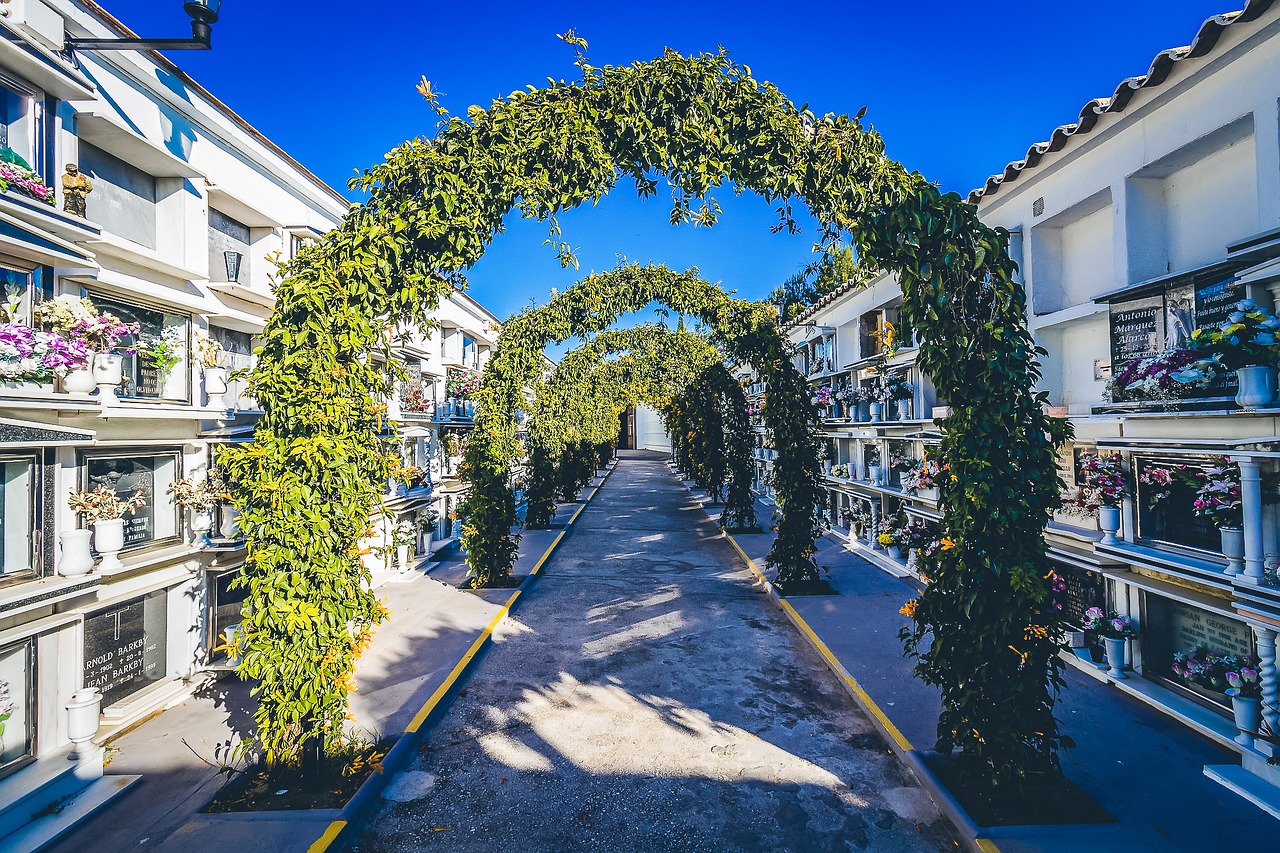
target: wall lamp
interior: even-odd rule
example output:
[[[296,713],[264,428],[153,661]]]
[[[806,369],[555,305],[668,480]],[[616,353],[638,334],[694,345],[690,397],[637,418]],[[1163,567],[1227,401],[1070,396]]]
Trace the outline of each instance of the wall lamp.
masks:
[[[224,255],[227,277],[227,282],[238,282],[243,258],[242,253],[234,251],[225,251]]]
[[[222,0],[188,0],[183,5],[185,11],[191,17],[192,39],[151,39],[129,38],[118,39],[70,38],[66,40],[66,47],[77,50],[113,51],[132,50],[208,50],[211,46],[212,25],[218,21]]]

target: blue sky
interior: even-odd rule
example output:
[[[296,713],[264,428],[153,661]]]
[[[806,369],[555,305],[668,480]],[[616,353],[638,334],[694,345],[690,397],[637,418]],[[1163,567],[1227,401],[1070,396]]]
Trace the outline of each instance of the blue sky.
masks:
[[[575,77],[572,52],[553,36],[572,27],[588,40],[595,65],[651,58],[668,45],[684,53],[725,48],[798,103],[807,102],[815,112],[854,112],[866,105],[868,121],[885,136],[889,154],[953,191],[966,193],[1063,123],[1073,121],[1086,99],[1109,95],[1123,77],[1144,73],[1158,50],[1188,43],[1205,17],[1238,8],[1244,0],[1075,0],[1069,3],[963,2],[775,4],[441,3],[388,0],[285,2],[225,0],[211,53],[169,53],[178,64],[321,177],[345,192],[346,179],[408,137],[431,134],[435,119],[413,87],[425,74],[455,114],[545,77]],[[811,260],[812,232],[796,237],[769,234],[774,215],[764,201],[721,193],[725,214],[715,229],[671,228],[663,195],[642,204],[621,187],[600,206],[563,217],[565,236],[579,252],[582,272],[560,270],[538,224],[513,221],[470,275],[472,296],[503,317],[554,287],[565,288],[588,270],[614,267],[618,256],[678,267],[699,266],[706,278],[756,299]],[[180,0],[103,0],[111,12],[145,36],[172,36],[188,29]]]

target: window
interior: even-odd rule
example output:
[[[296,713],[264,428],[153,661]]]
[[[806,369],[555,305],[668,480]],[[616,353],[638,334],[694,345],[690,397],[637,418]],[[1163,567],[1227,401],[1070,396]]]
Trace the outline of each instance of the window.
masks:
[[[136,349],[135,353],[124,353],[124,379],[117,393],[122,397],[167,400],[185,402],[190,399],[190,369],[189,352],[190,316],[132,305],[91,294],[92,300],[100,311],[112,313],[126,322],[137,322],[141,328],[138,335],[125,337],[119,345],[125,349]]]
[[[1153,543],[1177,545],[1213,553],[1220,553],[1221,539],[1217,529],[1208,518],[1195,515],[1193,508],[1196,490],[1194,475],[1212,463],[1202,458],[1176,457],[1135,457],[1133,461],[1135,472],[1138,537]]]
[[[1252,632],[1246,624],[1187,603],[1148,593],[1143,596],[1144,612],[1143,675],[1166,684],[1173,684],[1188,691],[1207,704],[1225,706],[1230,703],[1226,696],[1176,678],[1172,670],[1175,655],[1182,654],[1193,656],[1202,650],[1218,654],[1244,657],[1256,654]]]
[[[3,509],[3,515],[0,519],[0,583],[35,574],[37,570],[37,530],[40,522],[37,508],[39,467],[34,457],[0,456],[0,505]]]
[[[160,452],[142,451],[84,455],[82,488],[91,489],[105,485],[122,497],[141,492],[146,504],[131,515],[125,515],[125,552],[154,544],[177,539],[181,532],[178,507],[168,489],[168,484],[181,476],[179,452],[175,450]]]
[[[35,643],[33,638],[20,643],[0,648],[0,779],[34,759],[34,665]]]
[[[208,647],[208,661],[225,658],[225,653],[213,651],[223,645],[227,629],[240,624],[243,604],[250,590],[245,586],[233,587],[233,582],[242,575],[240,569],[209,576],[209,605],[210,609]]]
[[[210,325],[207,330],[210,338],[218,342],[225,354],[223,364],[233,373],[240,370],[251,369],[255,363],[253,352],[253,337],[249,333],[231,329]],[[235,408],[239,410],[257,408],[257,402],[247,395],[248,381],[244,379],[231,379],[229,383],[229,391],[226,396],[228,400],[235,400]]]
[[[33,323],[32,307],[43,297],[51,295],[50,284],[53,278],[45,267],[33,267],[18,261],[0,256],[0,288],[3,288],[3,301],[6,306],[4,321],[22,323],[28,325]],[[16,307],[11,316],[7,306],[11,304]]]
[[[0,77],[0,148],[10,149],[26,166],[43,175],[43,148],[41,141],[43,130],[43,103],[34,91],[7,78]]]

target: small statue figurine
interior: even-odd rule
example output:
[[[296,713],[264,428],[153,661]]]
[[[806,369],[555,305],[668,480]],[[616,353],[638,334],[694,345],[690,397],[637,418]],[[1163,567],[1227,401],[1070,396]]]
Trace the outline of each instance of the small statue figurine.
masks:
[[[62,177],[62,183],[64,195],[64,211],[80,217],[86,217],[86,201],[88,194],[93,191],[93,186],[90,180],[78,170],[78,164],[66,164],[66,173]]]

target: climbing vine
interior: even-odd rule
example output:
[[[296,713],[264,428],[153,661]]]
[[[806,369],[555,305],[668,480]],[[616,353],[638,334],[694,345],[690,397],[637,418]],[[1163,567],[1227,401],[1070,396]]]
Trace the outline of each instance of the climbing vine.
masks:
[[[467,470],[487,469],[490,473],[484,483],[473,482],[463,540],[472,576],[487,582],[507,576],[515,560],[512,529],[516,514],[493,509],[509,501],[508,472],[514,458],[515,423],[511,413],[523,404],[523,389],[536,384],[539,355],[548,344],[595,333],[613,323],[619,316],[658,301],[683,314],[696,315],[722,340],[728,356],[751,364],[770,384],[770,399],[778,402],[765,406],[765,418],[780,446],[776,485],[782,510],[767,564],[776,570],[780,587],[818,578],[814,542],[821,531],[819,509],[823,494],[817,478],[819,446],[811,427],[817,415],[803,378],[789,357],[788,345],[779,334],[770,311],[759,304],[733,298],[692,271],[678,273],[660,265],[623,264],[611,271],[592,274],[541,307],[529,309],[506,322],[484,376],[474,434],[467,453]],[[476,520],[475,510],[485,510],[482,523]],[[504,559],[488,559],[491,554],[510,554]]]
[[[291,262],[276,292],[278,310],[268,324],[251,388],[264,410],[253,444],[227,453],[249,547],[241,674],[256,680],[258,735],[271,757],[292,761],[307,744],[340,736],[355,658],[384,614],[370,590],[359,552],[372,513],[379,512],[380,486],[396,465],[380,444],[393,343],[387,330],[418,324],[483,253],[510,211],[545,221],[562,263],[575,263],[555,217],[564,210],[597,201],[624,179],[650,197],[664,176],[674,190],[670,221],[713,225],[719,212],[710,192],[726,184],[755,193],[777,208],[779,229],[797,229],[794,205],[806,206],[826,247],[847,236],[864,266],[895,272],[903,288],[905,317],[921,337],[920,363],[953,406],[940,454],[953,478],[941,485],[945,542],[906,639],[921,678],[940,687],[944,706],[938,729],[944,746],[957,749],[965,776],[992,793],[1022,791],[1034,773],[1056,769],[1061,736],[1052,712],[1061,666],[1056,655],[1060,619],[1052,606],[1042,525],[1058,494],[1053,445],[1066,429],[1045,415],[1036,387],[1037,354],[1025,324],[1025,297],[1007,253],[1008,233],[979,223],[974,208],[885,157],[882,139],[856,116],[813,116],[721,53],[684,57],[670,51],[651,61],[597,69],[582,54],[586,43],[571,35],[581,79],[520,90],[461,116],[446,116],[426,82],[420,91],[443,117],[435,136],[408,141],[352,183],[369,196],[332,234]],[[814,575],[818,448],[809,426],[816,413],[765,308],[735,301],[693,275],[629,266],[597,276],[508,324],[479,395],[480,412],[464,464],[474,492],[463,534],[472,565],[505,574],[516,556],[510,462],[520,451],[509,413],[525,407],[524,390],[536,382],[544,343],[600,330],[622,312],[638,310],[654,299],[702,319],[719,334],[730,358],[749,360],[769,385],[764,412],[779,452],[776,467],[782,517],[769,563],[783,582]]]

